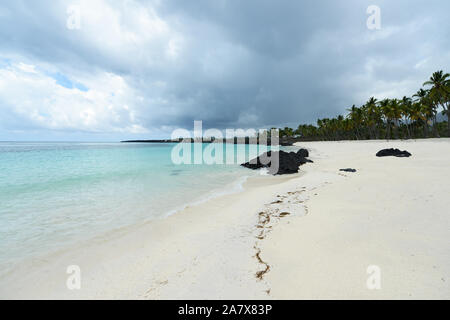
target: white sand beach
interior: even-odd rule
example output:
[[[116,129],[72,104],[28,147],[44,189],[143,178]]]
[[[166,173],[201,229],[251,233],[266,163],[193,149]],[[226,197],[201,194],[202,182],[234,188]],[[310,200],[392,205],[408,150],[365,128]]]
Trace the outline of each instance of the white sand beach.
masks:
[[[224,196],[186,209],[167,218],[118,231],[47,258],[27,264],[0,280],[0,298],[59,299],[320,299],[450,299],[450,199],[448,190],[450,186],[450,138],[405,141],[367,141],[311,142],[298,144],[310,150],[310,157],[315,163],[302,166],[300,174],[284,176],[263,176],[249,179],[243,192]],[[78,265],[81,270],[81,290],[69,290],[66,286],[68,265]],[[405,149],[413,154],[410,158],[376,157],[375,152],[390,147]],[[368,277],[367,268],[374,265],[379,267],[381,288],[370,290],[366,284]],[[356,173],[339,172],[340,168],[356,168]]]

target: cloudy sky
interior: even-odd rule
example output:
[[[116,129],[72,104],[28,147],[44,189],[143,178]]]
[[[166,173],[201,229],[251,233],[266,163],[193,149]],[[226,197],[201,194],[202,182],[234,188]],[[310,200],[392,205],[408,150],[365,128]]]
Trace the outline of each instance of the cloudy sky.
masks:
[[[0,140],[74,140],[107,141],[140,138],[166,138],[176,128],[192,129],[193,120],[202,120],[205,128],[261,128],[312,123],[319,117],[331,117],[343,112],[353,104],[363,104],[368,97],[400,97],[413,94],[434,70],[450,71],[450,0],[369,0],[305,0],[245,0],[155,0],[151,1],[119,0],[37,0],[0,2]],[[382,13],[380,30],[367,28],[367,7],[376,4]]]

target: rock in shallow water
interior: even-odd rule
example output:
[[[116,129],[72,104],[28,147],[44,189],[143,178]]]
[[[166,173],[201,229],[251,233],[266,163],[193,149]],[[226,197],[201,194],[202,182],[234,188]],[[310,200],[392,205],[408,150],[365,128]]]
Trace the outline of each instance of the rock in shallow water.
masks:
[[[391,148],[389,149],[384,149],[377,152],[376,156],[379,157],[391,156],[400,157],[410,157],[411,155],[412,154],[407,151],[406,150],[402,151],[398,149]]]
[[[305,155],[304,151],[300,152],[302,150],[308,151],[304,149],[300,149],[297,153],[295,152],[286,152],[282,151],[276,152],[269,151],[250,161],[241,165],[247,168],[253,169],[268,168],[270,174],[279,174],[277,175],[286,174],[297,173],[299,169],[299,166],[312,161],[301,155]]]

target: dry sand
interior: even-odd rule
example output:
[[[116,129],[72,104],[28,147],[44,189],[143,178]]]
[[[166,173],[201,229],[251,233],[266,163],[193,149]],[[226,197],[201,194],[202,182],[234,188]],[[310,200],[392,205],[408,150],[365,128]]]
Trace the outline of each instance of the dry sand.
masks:
[[[450,198],[447,193],[450,186],[450,139],[429,139],[413,141],[314,142],[300,144],[309,149],[314,163],[302,166],[300,175],[252,178],[245,185],[245,191],[238,194],[227,195],[184,210],[166,219],[115,231],[66,251],[22,265],[20,269],[0,280],[0,298],[121,299],[308,299],[326,298],[349,299],[450,298]],[[81,290],[70,290],[66,288],[67,265],[78,265],[81,269]],[[414,155],[409,158],[375,158],[376,151],[389,147],[406,149]],[[367,269],[371,265],[379,266],[381,289],[368,290],[366,283],[368,278]],[[338,172],[339,168],[357,168],[357,173]]]
[[[360,142],[322,142],[301,144],[311,150],[315,164],[302,168],[308,173],[299,182],[306,185],[326,175],[325,185],[309,193],[307,204],[309,214],[301,218],[293,218],[274,229],[264,242],[262,249],[265,258],[272,267],[266,278],[271,287],[272,297],[290,299],[315,298],[346,299],[450,299],[450,199],[449,195],[450,179],[450,139],[430,140],[380,142],[376,141]],[[390,147],[405,149],[412,153],[411,158],[398,158],[392,157],[378,158],[374,156],[378,150]],[[380,271],[381,289],[368,290],[366,283],[369,276],[366,269],[371,265],[378,266]],[[338,173],[338,168],[357,168],[357,173]]]

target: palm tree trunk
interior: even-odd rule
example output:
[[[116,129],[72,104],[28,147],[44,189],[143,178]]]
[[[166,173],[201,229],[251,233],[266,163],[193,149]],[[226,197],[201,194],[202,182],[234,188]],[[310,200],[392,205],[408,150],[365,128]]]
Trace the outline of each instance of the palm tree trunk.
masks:
[[[446,112],[447,116],[447,127],[448,131],[447,136],[450,137],[450,111],[448,105],[447,108]]]
[[[378,139],[378,136],[376,128],[376,124],[373,124],[372,126],[372,130],[374,138],[377,139]]]
[[[433,119],[433,129],[434,135],[437,139],[438,138],[440,137],[437,126],[436,114]]]
[[[394,123],[395,131],[394,129],[395,135],[395,139],[398,139],[399,137],[399,132],[398,119],[395,119]]]
[[[406,122],[407,133],[408,139],[411,139],[410,125],[409,122]]]
[[[387,140],[389,140],[391,135],[390,132],[391,131],[390,128],[391,130],[390,126],[390,122],[388,119],[387,124]]]

